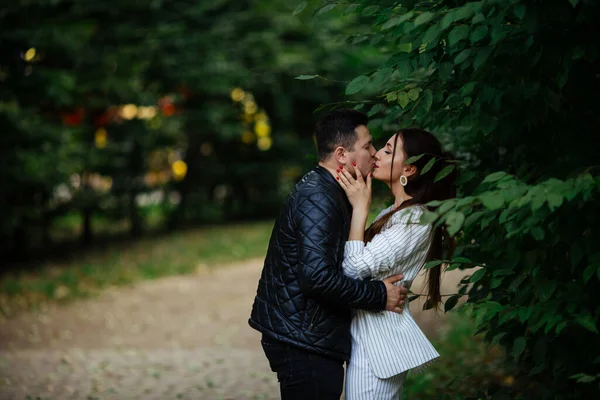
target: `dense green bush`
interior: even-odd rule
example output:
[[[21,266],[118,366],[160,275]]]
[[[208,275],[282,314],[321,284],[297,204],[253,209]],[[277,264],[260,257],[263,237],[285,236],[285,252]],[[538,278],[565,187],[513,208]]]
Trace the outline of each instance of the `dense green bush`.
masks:
[[[371,46],[390,57],[377,70],[367,70],[347,84],[346,93],[356,101],[371,99],[363,106],[373,118],[374,131],[386,135],[401,127],[420,125],[437,133],[459,158],[461,199],[445,202],[424,218],[446,224],[459,239],[460,247],[449,268],[483,267],[472,274],[460,291],[474,307],[478,328],[488,340],[504,345],[520,368],[514,387],[497,391],[496,396],[568,399],[594,398],[599,394],[600,338],[597,325],[600,317],[600,232],[598,155],[594,140],[599,126],[599,43],[594,35],[600,11],[596,1],[556,0],[541,2],[520,0],[446,1],[357,1],[351,5],[315,1],[305,9],[358,17],[373,28],[356,30],[347,40],[360,46]],[[458,297],[449,298],[445,308],[451,309]]]

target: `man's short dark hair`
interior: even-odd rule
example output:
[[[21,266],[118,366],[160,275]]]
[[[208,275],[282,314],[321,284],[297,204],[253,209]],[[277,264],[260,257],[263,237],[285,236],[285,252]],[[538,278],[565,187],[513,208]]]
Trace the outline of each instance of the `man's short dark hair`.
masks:
[[[355,128],[360,125],[368,125],[368,118],[366,114],[352,109],[336,109],[324,116],[316,125],[315,132],[319,161],[325,161],[336,148],[341,146],[351,151],[354,149],[354,145],[357,139]]]

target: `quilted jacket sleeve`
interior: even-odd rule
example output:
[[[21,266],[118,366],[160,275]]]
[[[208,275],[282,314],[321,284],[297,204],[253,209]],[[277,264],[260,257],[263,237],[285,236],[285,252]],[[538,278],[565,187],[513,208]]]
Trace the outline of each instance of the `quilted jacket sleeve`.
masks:
[[[338,260],[338,246],[340,245],[343,214],[333,198],[328,193],[314,193],[300,200],[295,211],[296,217],[296,232],[298,243],[298,278],[302,290],[306,295],[319,301],[345,307],[375,310],[385,309],[387,299],[385,285],[380,281],[371,281],[367,282],[355,280],[344,275],[341,268],[341,260]]]

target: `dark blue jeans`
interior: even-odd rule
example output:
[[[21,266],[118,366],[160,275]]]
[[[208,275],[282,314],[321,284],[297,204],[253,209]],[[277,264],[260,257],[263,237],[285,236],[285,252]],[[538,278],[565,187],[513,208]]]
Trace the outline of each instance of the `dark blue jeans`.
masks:
[[[276,373],[279,381],[282,400],[307,400],[339,400],[343,389],[344,372],[343,367],[343,361],[333,359],[280,342],[263,336],[261,343],[266,356],[269,361],[271,370]]]

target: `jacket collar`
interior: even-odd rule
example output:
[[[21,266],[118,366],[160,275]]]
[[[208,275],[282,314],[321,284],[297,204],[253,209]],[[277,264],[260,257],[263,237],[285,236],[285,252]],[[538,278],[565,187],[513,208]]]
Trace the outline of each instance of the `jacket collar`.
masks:
[[[323,167],[318,164],[313,171],[319,176],[321,182],[331,188],[333,192],[338,194],[343,200],[345,207],[351,207],[346,194],[343,189],[334,177],[330,171]]]

